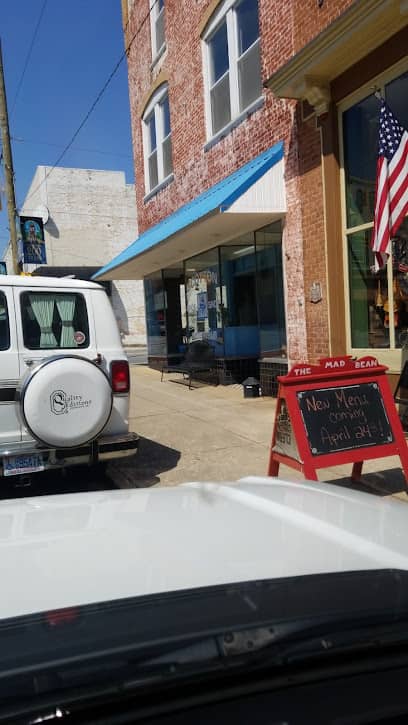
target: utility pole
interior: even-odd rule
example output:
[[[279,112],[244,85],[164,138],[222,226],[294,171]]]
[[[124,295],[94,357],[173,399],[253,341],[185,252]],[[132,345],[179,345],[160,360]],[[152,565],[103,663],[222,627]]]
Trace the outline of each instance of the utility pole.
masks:
[[[5,178],[7,202],[8,218],[9,222],[13,272],[15,274],[19,274],[18,259],[16,217],[16,206],[14,186],[14,176],[8,119],[8,115],[6,94],[4,76],[2,52],[0,40],[0,123],[3,153],[5,173]]]

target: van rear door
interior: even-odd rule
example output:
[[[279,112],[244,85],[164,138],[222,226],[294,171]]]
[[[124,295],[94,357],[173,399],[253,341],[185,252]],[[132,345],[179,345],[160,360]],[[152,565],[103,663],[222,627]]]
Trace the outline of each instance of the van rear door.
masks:
[[[0,453],[6,449],[9,443],[21,441],[21,426],[17,412],[17,405],[15,401],[16,387],[20,376],[15,313],[13,299],[13,290],[11,286],[0,286]]]
[[[76,355],[93,360],[97,354],[94,323],[90,301],[90,289],[74,287],[53,287],[42,287],[34,286],[14,287],[14,301],[17,318],[17,328],[19,343],[19,359],[20,377],[48,358],[58,355]],[[22,439],[26,440],[32,438],[26,429],[22,426]]]

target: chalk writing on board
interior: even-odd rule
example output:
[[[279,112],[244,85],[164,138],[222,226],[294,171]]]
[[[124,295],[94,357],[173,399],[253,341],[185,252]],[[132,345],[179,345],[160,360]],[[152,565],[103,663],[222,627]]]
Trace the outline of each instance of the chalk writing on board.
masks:
[[[325,388],[313,390],[301,391],[297,393],[298,402],[312,455],[320,455],[358,448],[392,443],[394,439],[390,424],[379,387],[377,383],[373,382],[346,386]]]

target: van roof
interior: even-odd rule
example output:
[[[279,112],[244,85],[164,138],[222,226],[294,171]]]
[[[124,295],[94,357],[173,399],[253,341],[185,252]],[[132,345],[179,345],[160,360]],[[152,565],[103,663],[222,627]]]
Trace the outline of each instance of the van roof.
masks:
[[[33,287],[72,288],[91,289],[104,289],[101,285],[93,282],[67,277],[58,277],[11,275],[0,275],[0,286]]]

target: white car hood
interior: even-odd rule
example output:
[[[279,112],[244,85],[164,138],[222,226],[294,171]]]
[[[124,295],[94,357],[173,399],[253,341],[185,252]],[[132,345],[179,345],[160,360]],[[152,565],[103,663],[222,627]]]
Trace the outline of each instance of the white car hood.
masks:
[[[251,478],[237,483],[190,483],[175,487],[72,494],[1,501],[0,506],[0,618],[112,599],[249,580],[333,572],[382,568],[408,569],[407,505],[403,502],[361,493],[327,484],[288,482],[278,479]]]

